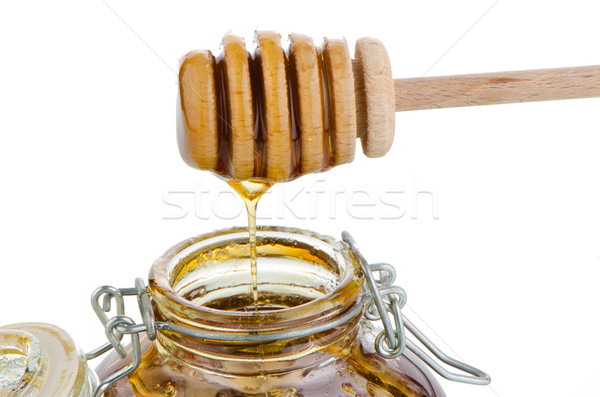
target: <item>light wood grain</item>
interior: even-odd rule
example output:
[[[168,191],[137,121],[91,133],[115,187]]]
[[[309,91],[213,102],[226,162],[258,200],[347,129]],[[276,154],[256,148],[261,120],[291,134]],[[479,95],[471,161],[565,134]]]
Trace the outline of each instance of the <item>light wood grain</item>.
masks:
[[[353,62],[355,83],[355,90],[357,114],[357,130],[365,156],[373,158],[383,156],[389,151],[392,145],[395,131],[395,116],[394,107],[395,95],[390,60],[384,46],[379,40],[372,38],[361,38],[356,43],[355,58]]]
[[[517,71],[493,73],[398,79],[394,80],[394,86],[396,99],[395,108],[397,112],[402,111],[512,103],[596,97],[600,96],[600,66],[586,66],[580,67]]]

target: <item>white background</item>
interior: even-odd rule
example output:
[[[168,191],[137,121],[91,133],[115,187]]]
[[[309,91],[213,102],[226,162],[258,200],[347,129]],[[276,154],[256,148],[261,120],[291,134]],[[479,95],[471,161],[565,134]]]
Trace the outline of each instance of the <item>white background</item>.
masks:
[[[246,222],[240,201],[233,201],[224,184],[212,175],[190,169],[180,160],[175,141],[175,102],[178,59],[189,50],[206,47],[217,51],[221,34],[230,30],[251,40],[255,28],[311,34],[318,43],[323,36],[346,37],[351,45],[361,36],[375,36],[387,45],[395,78],[599,64],[600,5],[589,1],[475,1],[327,2],[321,1],[216,3],[92,0],[3,2],[0,8],[1,61],[0,66],[0,233],[1,255],[0,324],[39,320],[61,325],[86,351],[104,342],[103,332],[89,305],[89,295],[98,285],[132,286],[135,276],[145,276],[152,262],[168,247],[189,236]],[[369,261],[389,261],[398,268],[399,282],[409,293],[408,313],[442,346],[493,375],[491,388],[441,382],[450,396],[598,396],[600,333],[598,282],[600,278],[600,134],[598,98],[540,103],[397,113],[397,133],[392,151],[383,159],[366,159],[359,153],[353,164],[276,187],[259,210],[260,222],[297,226],[336,236],[346,229],[352,232]],[[290,205],[296,213],[282,207],[281,199],[301,193]],[[396,208],[384,205],[381,198],[399,200]],[[315,205],[311,193],[324,186]]]

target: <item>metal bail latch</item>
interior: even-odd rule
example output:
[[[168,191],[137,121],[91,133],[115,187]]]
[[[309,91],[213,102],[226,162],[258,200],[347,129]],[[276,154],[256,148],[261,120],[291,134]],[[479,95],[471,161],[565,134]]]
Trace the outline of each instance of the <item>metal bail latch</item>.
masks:
[[[402,288],[392,285],[396,275],[395,270],[390,264],[373,264],[369,265],[358,249],[349,232],[343,232],[342,237],[361,266],[366,279],[366,291],[362,299],[362,305],[356,305],[341,316],[305,329],[280,331],[245,335],[245,340],[252,342],[265,342],[314,335],[345,323],[365,309],[365,317],[372,321],[382,320],[384,330],[376,337],[375,348],[382,357],[390,359],[400,356],[406,347],[444,378],[454,381],[479,385],[488,385],[491,380],[487,373],[447,356],[438,348],[400,312],[406,302],[406,293]],[[104,327],[108,342],[86,354],[88,360],[94,359],[113,349],[122,357],[126,357],[126,352],[121,342],[124,335],[130,335],[132,350],[132,362],[102,381],[94,392],[94,397],[101,397],[110,385],[131,373],[140,365],[142,355],[140,341],[140,333],[145,332],[148,340],[155,340],[158,331],[166,331],[196,338],[227,341],[236,341],[240,337],[208,330],[200,330],[181,325],[165,322],[155,321],[149,296],[143,280],[138,277],[133,288],[117,288],[109,286],[100,287],[93,292],[91,300],[92,306],[100,321]],[[125,314],[124,296],[136,296],[142,320],[142,324],[137,324]],[[405,336],[405,329],[411,333],[438,359],[451,367],[461,370],[470,375],[456,374],[448,371]],[[107,313],[111,312],[114,304],[116,315],[109,319]]]
[[[366,292],[363,298],[365,309],[365,317],[369,320],[374,321],[381,320],[384,330],[376,337],[375,348],[378,354],[387,359],[399,357],[406,347],[441,376],[452,381],[477,385],[488,385],[491,381],[490,376],[483,371],[450,357],[444,353],[432,342],[411,322],[400,312],[407,300],[405,291],[400,287],[392,285],[396,277],[395,269],[390,264],[369,264],[361,253],[349,232],[343,231],[342,237],[361,267],[366,280]],[[439,363],[413,342],[405,337],[407,329],[420,343],[440,361],[451,367],[462,371],[467,374],[459,374],[448,371]]]
[[[140,340],[140,333],[145,331],[148,338],[153,341],[156,337],[156,329],[154,321],[154,317],[144,281],[138,277],[135,281],[135,287],[121,289],[109,286],[98,287],[92,294],[91,303],[96,314],[103,325],[109,342],[90,352],[86,353],[86,359],[91,360],[113,349],[124,359],[127,355],[126,351],[121,342],[123,335],[127,334],[131,336],[132,358],[130,363],[105,379],[98,385],[94,392],[93,397],[101,397],[106,390],[115,382],[134,371],[141,363],[142,356]],[[137,324],[129,317],[125,316],[124,296],[137,296],[139,306],[143,324]],[[109,319],[107,315],[113,306],[113,299],[116,305],[116,315]]]

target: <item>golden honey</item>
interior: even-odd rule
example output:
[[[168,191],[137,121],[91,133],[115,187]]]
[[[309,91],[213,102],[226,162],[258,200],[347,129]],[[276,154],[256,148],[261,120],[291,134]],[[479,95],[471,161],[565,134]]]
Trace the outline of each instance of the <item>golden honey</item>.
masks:
[[[252,293],[255,307],[257,307],[258,301],[257,261],[256,244],[256,212],[258,203],[260,199],[269,189],[272,185],[265,182],[247,180],[245,181],[230,181],[229,184],[240,196],[243,200],[247,211],[248,221],[249,242],[251,253],[250,257],[251,265]]]

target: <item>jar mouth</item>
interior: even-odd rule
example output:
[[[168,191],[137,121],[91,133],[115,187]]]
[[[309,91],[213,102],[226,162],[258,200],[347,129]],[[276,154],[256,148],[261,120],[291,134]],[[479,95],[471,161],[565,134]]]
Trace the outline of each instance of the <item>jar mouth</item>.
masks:
[[[149,292],[157,307],[157,314],[167,320],[213,329],[238,332],[246,330],[263,332],[330,318],[347,309],[357,302],[362,286],[359,267],[349,251],[347,245],[332,238],[301,229],[278,227],[259,227],[257,233],[258,303],[253,300],[250,266],[250,251],[247,228],[230,228],[190,238],[172,247],[153,264],[149,277]]]

